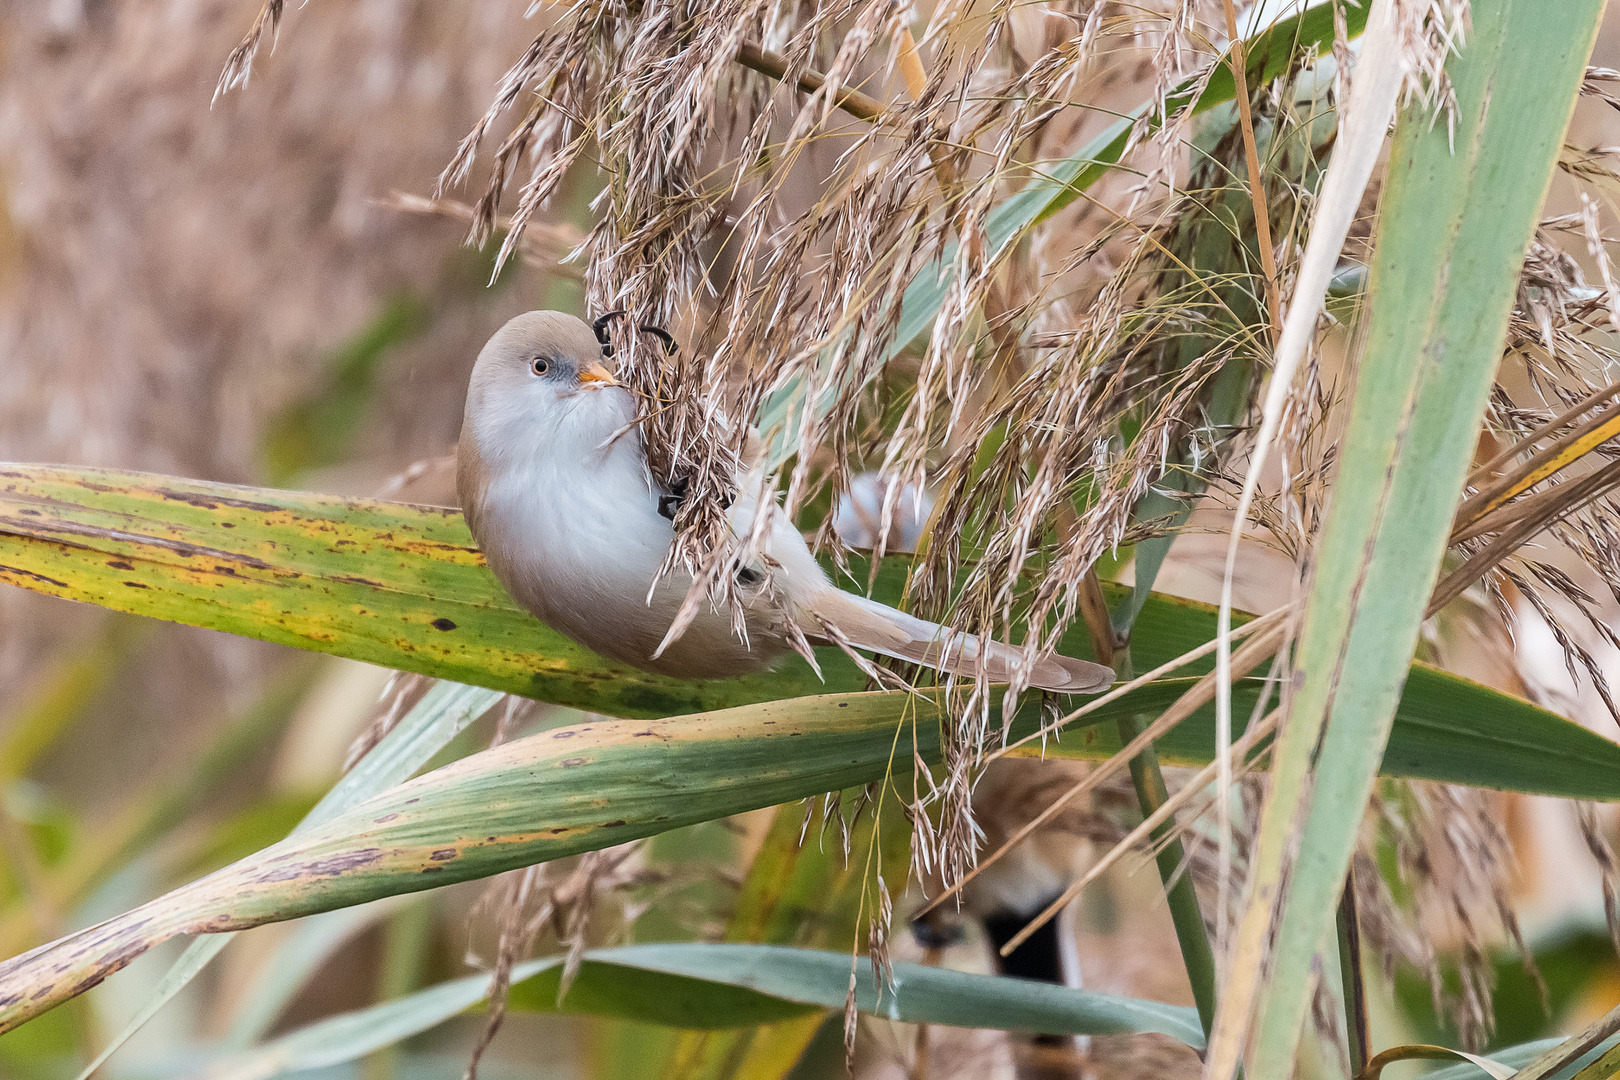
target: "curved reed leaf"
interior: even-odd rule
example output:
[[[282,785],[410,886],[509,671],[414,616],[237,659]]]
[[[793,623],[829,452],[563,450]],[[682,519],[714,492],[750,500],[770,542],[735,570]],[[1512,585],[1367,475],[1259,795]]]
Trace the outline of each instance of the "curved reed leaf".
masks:
[[[155,944],[179,935],[231,931],[476,878],[824,792],[890,779],[909,780],[909,753],[894,758],[897,744],[937,761],[941,709],[930,695],[862,693],[763,703],[700,715],[653,720],[599,720],[553,729],[472,755],[377,795],[230,866],[119,916],[0,965],[0,1033],[98,983]],[[1117,750],[1093,727],[1062,744],[1072,754],[1102,756]],[[1032,711],[1013,726],[1015,735],[1034,728]],[[1616,783],[1613,764],[1605,764],[1610,784]]]
[[[487,690],[443,681],[431,688],[375,747],[331,788],[293,832],[293,837],[333,819],[379,793],[405,781],[458,734],[487,711],[499,696]],[[81,1080],[90,1076],[186,986],[224,949],[234,935],[220,933],[194,940],[153,989],[141,1007],[120,1032],[104,1046],[81,1074]],[[125,958],[101,977],[128,962]]]
[[[604,661],[545,627],[516,607],[486,570],[457,510],[207,483],[146,474],[25,465],[0,467],[0,580],[109,608],[202,626],[618,715],[647,716],[699,711],[821,689],[806,666],[767,676],[706,685],[664,679]]]
[[[689,1029],[724,1029],[776,1022],[842,1008],[850,983],[852,958],[849,954],[756,945],[669,944],[590,951],[560,1006],[556,999],[563,957],[553,957],[520,964],[513,974],[511,1009],[610,1016]],[[881,991],[864,957],[858,967],[857,1007],[902,1022],[1068,1034],[1160,1033],[1199,1048],[1202,1037],[1191,1009],[1043,983],[967,973],[907,963],[893,964],[894,983]],[[482,974],[440,984],[403,998],[322,1020],[222,1062],[207,1072],[212,1080],[266,1080],[287,1073],[348,1062],[429,1029],[484,1000],[491,980]]]
[[[621,716],[668,716],[865,687],[865,677],[836,649],[820,650],[824,683],[794,656],[772,673],[729,681],[681,682],[602,660],[518,610],[485,568],[457,511],[440,508],[221,484],[113,470],[11,464],[0,468],[0,581],[113,609],[217,629]],[[1414,663],[1384,763],[1388,774],[1606,800],[1620,796],[1620,789],[1597,765],[1620,760],[1611,743],[1524,701]],[[1141,667],[1153,667],[1212,639],[1215,630],[1212,607],[1155,593],[1146,603],[1133,633],[1133,651]],[[1160,744],[1167,761],[1207,762],[1212,710],[1205,709]],[[1173,680],[1134,693],[1091,716],[1093,723],[1164,706],[1185,684]],[[891,603],[901,598],[907,563],[892,557],[881,566],[874,595]],[[1093,757],[1118,747],[1110,735],[1088,728],[1083,746],[1053,745],[1048,752]],[[1090,656],[1086,633],[1078,627],[1062,644],[1073,655]],[[1207,661],[1186,667],[1189,677],[1210,670]],[[1109,585],[1111,603],[1127,590]],[[1238,712],[1252,697],[1238,693]]]
[[[1363,1071],[1357,1074],[1356,1080],[1380,1080],[1383,1068],[1398,1062],[1418,1060],[1459,1060],[1485,1073],[1494,1080],[1507,1080],[1514,1075],[1515,1069],[1494,1059],[1442,1046],[1425,1044],[1407,1044],[1387,1049],[1374,1056]]]
[[[518,610],[483,564],[458,513],[446,509],[213,483],[114,470],[0,465],[0,581],[142,615],[232,632],[625,717],[663,717],[864,688],[865,678],[837,649],[820,650],[825,683],[792,656],[774,672],[731,681],[685,682],[647,674],[597,657]],[[1525,701],[1419,664],[1412,664],[1383,762],[1384,774],[1591,799],[1620,799],[1620,747]],[[1168,661],[1214,637],[1214,610],[1206,604],[1155,594],[1145,604],[1133,632],[1133,656],[1144,669]],[[1048,753],[1097,759],[1119,749],[1119,739],[1101,724],[1126,714],[1159,712],[1186,687],[1186,679],[1173,679],[1135,691],[1087,717],[1092,725],[1046,747]],[[1158,743],[1159,753],[1169,763],[1204,764],[1212,747],[1213,711],[1206,707]],[[875,596],[896,603],[902,592],[907,562],[892,557],[880,568]],[[1062,644],[1073,655],[1090,656],[1086,632],[1078,626]],[[1255,697],[1253,682],[1239,686],[1234,709],[1243,716]],[[1209,671],[1208,660],[1186,667],[1188,678]],[[1110,585],[1111,603],[1127,591]]]
[[[1522,1068],[1528,1065],[1544,1052],[1567,1041],[1561,1037],[1552,1037],[1496,1051],[1491,1054],[1492,1060],[1511,1067]],[[1423,1080],[1487,1080],[1489,1074],[1478,1066],[1467,1062],[1441,1068],[1425,1074]],[[1591,1064],[1618,1045],[1611,1040],[1588,1051],[1553,1075],[1553,1080],[1572,1080],[1579,1069]]]
[[[683,718],[579,725],[476,756],[352,808],[347,791],[367,796],[406,777],[425,759],[418,750],[391,764],[375,753],[312,815],[324,823],[141,909],[0,966],[0,1023],[15,1023],[91,985],[155,942],[178,934],[228,930],[461,880],[880,778],[887,770],[898,723],[911,718],[925,758],[937,750],[937,708],[931,696],[851,693],[742,704]],[[706,708],[803,692],[809,673],[724,683],[680,683],[613,666],[563,640],[511,605],[480,561],[458,516],[451,511],[104,471],[14,465],[0,471],[0,578],[58,595],[441,675],[455,672],[494,688],[517,689],[601,711]],[[1386,773],[1587,798],[1620,799],[1620,747],[1530,704],[1415,664],[1385,758]],[[1214,613],[1206,606],[1155,595],[1144,608],[1134,643],[1145,664],[1177,655],[1211,637]],[[1208,713],[1189,719],[1159,744],[1168,761],[1206,762],[1212,742]],[[1185,679],[1147,687],[1092,715],[1094,724],[1133,711],[1158,711],[1180,694]],[[1047,747],[1062,756],[1100,758],[1120,748],[1107,726],[1091,726]],[[827,663],[829,688],[860,686],[853,667]],[[879,578],[890,597],[899,591],[904,565],[891,560]],[[441,692],[489,700],[488,691],[443,687]],[[1038,711],[1030,701],[1019,724],[1026,730]]]
[[[1291,1071],[1307,1013],[1314,957],[1330,940],[1333,917],[1395,717],[1501,358],[1522,262],[1535,232],[1604,7],[1602,0],[1578,0],[1550,8],[1530,0],[1474,0],[1467,46],[1446,62],[1456,100],[1454,128],[1414,105],[1400,115],[1389,159],[1369,280],[1370,312],[1338,472],[1314,555],[1315,570],[1295,659],[1298,680],[1281,733],[1247,888],[1248,898],[1212,1044],[1208,1074],[1215,1080],[1234,1076],[1243,1045],[1250,1076],[1281,1076]]]

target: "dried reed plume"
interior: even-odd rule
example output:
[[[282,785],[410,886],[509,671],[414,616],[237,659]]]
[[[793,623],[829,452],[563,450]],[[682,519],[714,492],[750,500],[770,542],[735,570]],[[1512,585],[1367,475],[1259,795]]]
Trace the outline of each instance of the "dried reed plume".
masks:
[[[1173,533],[1196,501],[1227,502],[1246,457],[1254,393],[1277,338],[1277,312],[1297,272],[1347,78],[1342,40],[1333,82],[1279,78],[1251,95],[1261,176],[1254,176],[1232,110],[1193,120],[1174,86],[1209,73],[1224,26],[1215,4],[992,6],[940,4],[915,36],[910,5],[893,0],[810,0],[791,6],[736,0],[704,6],[576,0],[542,26],[439,175],[434,207],[487,160],[488,175],[469,213],[472,244],[501,237],[497,264],[520,252],[565,185],[594,170],[593,216],[570,256],[583,263],[588,308],[672,330],[682,347],[667,353],[642,335],[620,332],[621,375],[641,395],[650,466],[661,483],[685,485],[670,561],[697,581],[687,607],[733,605],[734,567],[758,557],[773,513],[796,515],[824,492],[843,496],[855,471],[876,467],[884,477],[877,555],[908,497],[936,496],[909,602],[958,629],[1024,643],[1027,664],[1082,618],[1095,563],[1120,547]],[[1498,388],[1489,419],[1506,444],[1529,435],[1602,386],[1591,375],[1614,360],[1590,330],[1620,323],[1620,300],[1591,203],[1577,220],[1548,222],[1526,264],[1508,348],[1522,383]],[[1518,550],[1543,531],[1610,582],[1620,580],[1620,519],[1608,498],[1620,475],[1607,466],[1509,498],[1455,540],[1504,606],[1504,582],[1548,621],[1568,657],[1610,701],[1600,663],[1544,599],[1548,590],[1574,607],[1606,647],[1620,648],[1591,595],[1569,572]],[[982,679],[947,726],[944,774],[924,777],[913,812],[916,868],[950,883],[971,868],[983,836],[970,811],[974,780],[1023,686],[1018,673],[998,703]],[[1331,390],[1314,340],[1275,412],[1279,469],[1248,521],[1297,560],[1305,559],[1333,464]],[[1099,125],[1075,101],[1124,86],[1146,101],[1132,130],[1138,177],[1103,181],[1056,219],[1003,226],[993,214],[1053,160],[1076,153]],[[1442,66],[1468,29],[1464,1],[1396,4],[1403,95],[1445,113],[1452,99]],[[1500,903],[1499,838],[1481,833],[1457,858],[1481,868],[1454,895],[1458,918],[1489,897],[1511,935],[1511,912]],[[740,474],[756,463],[786,491],[742,537],[725,517]],[[269,2],[227,67],[220,88],[240,85],[281,11]],[[1590,288],[1552,235],[1578,231],[1603,281]],[[1612,174],[1599,152],[1565,163],[1572,174],[1606,182]],[[1486,990],[1474,981],[1465,1012],[1476,1035]],[[1363,254],[1366,228],[1356,227],[1347,254]],[[1433,815],[1481,820],[1450,804]],[[829,519],[818,540],[838,547]]]

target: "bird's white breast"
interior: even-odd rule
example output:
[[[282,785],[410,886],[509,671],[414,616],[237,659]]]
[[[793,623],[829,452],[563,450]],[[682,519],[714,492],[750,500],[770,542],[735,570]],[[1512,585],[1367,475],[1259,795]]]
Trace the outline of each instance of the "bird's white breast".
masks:
[[[520,604],[561,632],[601,654],[641,667],[687,678],[728,677],[768,665],[783,649],[770,633],[751,634],[746,644],[732,633],[729,616],[703,608],[696,620],[658,659],[652,659],[691,585],[690,577],[677,570],[652,587],[674,537],[671,522],[658,513],[659,492],[653,488],[639,437],[634,430],[621,431],[630,419],[630,402],[622,390],[585,394],[577,409],[546,430],[505,428],[492,440],[502,451],[491,455],[480,446],[485,481],[476,514],[478,539],[492,569]]]

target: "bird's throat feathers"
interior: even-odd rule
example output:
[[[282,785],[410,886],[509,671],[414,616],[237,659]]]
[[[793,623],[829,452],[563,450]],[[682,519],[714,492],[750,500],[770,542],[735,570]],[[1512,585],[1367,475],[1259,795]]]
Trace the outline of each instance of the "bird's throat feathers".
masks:
[[[580,483],[590,485],[605,481],[605,473],[625,473],[645,489],[646,467],[640,432],[634,425],[634,403],[623,389],[587,390],[567,398],[538,405],[523,392],[470,396],[458,450],[458,489],[469,525],[478,537],[483,509],[493,489],[559,490]]]
[[[589,470],[592,465],[620,452],[642,453],[640,430],[634,427],[634,407],[628,393],[618,388],[580,391],[565,398],[548,401],[538,408],[530,393],[491,396],[476,412],[469,407],[467,428],[471,430],[480,458],[491,469],[529,469],[549,463],[565,463],[572,467]]]

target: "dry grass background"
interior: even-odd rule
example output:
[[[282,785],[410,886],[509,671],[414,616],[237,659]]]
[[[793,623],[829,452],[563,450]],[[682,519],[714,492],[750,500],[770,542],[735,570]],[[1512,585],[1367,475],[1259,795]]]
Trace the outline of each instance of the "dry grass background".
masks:
[[[461,396],[477,346],[511,314],[536,306],[573,306],[606,294],[600,266],[585,281],[517,259],[489,289],[490,258],[459,247],[467,223],[389,204],[393,191],[425,196],[549,11],[525,19],[525,4],[458,0],[321,0],[288,12],[274,52],[260,53],[250,84],[211,103],[220,66],[257,11],[251,0],[9,0],[0,4],[0,458],[123,466],[211,479],[369,493],[411,465],[446,453],[459,427]],[[0,597],[0,736],[57,691],[72,720],[28,773],[51,799],[74,807],[89,829],[150,783],[176,771],[269,685],[313,666],[270,646],[198,630],[146,626],[6,590]],[[1489,868],[1477,892],[1509,891],[1530,937],[1591,923],[1599,880],[1562,808],[1530,798],[1491,796],[1468,811],[1511,833],[1517,863]],[[323,659],[313,691],[283,735],[187,826],[195,836],[266,794],[299,795],[329,780],[381,674]],[[1175,1001],[1191,1000],[1152,874],[1113,874],[1082,911],[1078,940],[1089,987]],[[1533,618],[1509,646],[1498,631],[1457,629],[1433,647],[1449,666],[1509,689],[1529,685],[1601,731],[1611,722],[1589,686],[1568,681],[1557,645]],[[410,310],[410,329],[376,355],[334,455],[278,477],[273,448],[289,420],[344,392],[339,364],[400,303]],[[1098,101],[1124,109],[1148,97],[1168,69],[1152,35],[1116,43],[1087,79]],[[509,1062],[526,1062],[539,1041],[562,1038],[583,1064],[617,1052],[606,1025],[523,1018],[498,1048]],[[773,191],[779,205],[813,216],[820,193],[806,177],[831,173],[855,141],[851,123],[833,122],[841,134],[814,142]],[[380,941],[360,942],[299,1007],[298,1018],[370,1000]],[[529,241],[554,253],[589,225],[589,170],[573,169],[554,203],[537,210]],[[1192,535],[1180,544],[1159,588],[1207,599],[1218,580],[1220,537]],[[1238,605],[1264,611],[1285,597],[1293,569],[1257,545],[1245,555]],[[1003,1042],[977,1033],[941,1033],[938,1057],[972,1076],[1007,1068]],[[760,312],[723,295],[705,312],[662,311],[683,336],[708,330],[713,309],[731,317],[727,333],[761,335]],[[864,1039],[863,1073],[898,1077],[911,1035],[874,1021]],[[216,1007],[194,1005],[198,1025],[216,1025],[244,971],[279,939],[269,927],[218,975]],[[1175,1069],[1138,1041],[1099,1040],[1104,1071],[1149,1076]],[[1620,115],[1591,99],[1582,104],[1570,141],[1585,147],[1620,144]],[[1425,927],[1433,946],[1502,939],[1499,929],[1456,926],[1457,912],[1435,911]],[[1050,29],[1044,4],[1011,8],[1016,45],[1038,56]],[[463,894],[440,915],[441,967],[458,953],[472,897]],[[1067,246],[1113,226],[1085,203],[1061,220]],[[1052,147],[1073,146],[1108,120],[1095,115],[1041,134]],[[1567,1027],[1620,984],[1612,967],[1559,1022]],[[1057,320],[1086,308],[1104,283],[1081,272]],[[915,442],[889,447],[904,467],[941,441],[921,420]],[[99,675],[63,691],[57,682],[82,657],[98,658]],[[1611,18],[1592,63],[1620,62],[1620,29]],[[725,899],[723,890],[678,917],[700,931]],[[869,91],[898,94],[904,79],[868,62]],[[90,1022],[104,1039],[129,1003],[113,997]],[[443,479],[431,471],[403,496],[444,502]],[[742,821],[714,871],[745,850],[759,822]],[[952,358],[914,357],[901,362],[945,382]],[[829,298],[816,297],[783,326],[810,327]],[[1099,202],[1128,200],[1131,177],[1096,188]],[[38,913],[40,939],[75,913],[46,907]],[[1082,843],[1114,835],[1090,820],[1070,824]],[[489,158],[475,157],[468,201],[485,185]],[[932,183],[928,158],[912,156],[915,185]],[[1620,654],[1593,641],[1600,663],[1620,673]],[[871,239],[838,235],[816,241],[832,251]],[[952,962],[984,968],[972,942]],[[715,164],[699,154],[681,164],[695,176]],[[1391,1006],[1379,1021],[1394,1031],[1405,1022]],[[624,240],[597,234],[598,253]],[[971,447],[977,434],[944,438]]]
[[[265,441],[273,418],[330,390],[332,357],[397,296],[415,297],[432,311],[427,330],[385,356],[344,467],[317,478],[322,487],[366,493],[411,461],[445,452],[459,429],[460,401],[477,344],[512,314],[534,305],[540,280],[488,294],[482,287],[482,262],[459,249],[456,223],[380,207],[392,189],[424,189],[481,110],[528,23],[502,5],[379,2],[310,8],[247,92],[209,103],[220,65],[251,17],[240,3],[8,5],[0,33],[5,191],[0,287],[0,456],[138,468],[238,482],[266,480]],[[269,649],[215,635],[165,631],[144,644],[142,670],[172,671],[149,688],[176,722],[150,738],[193,738],[197,724],[249,695],[278,660]],[[91,633],[103,617],[8,594],[0,661],[6,685],[21,687],[56,648]],[[125,717],[70,741],[116,744],[137,755],[146,739]]]

